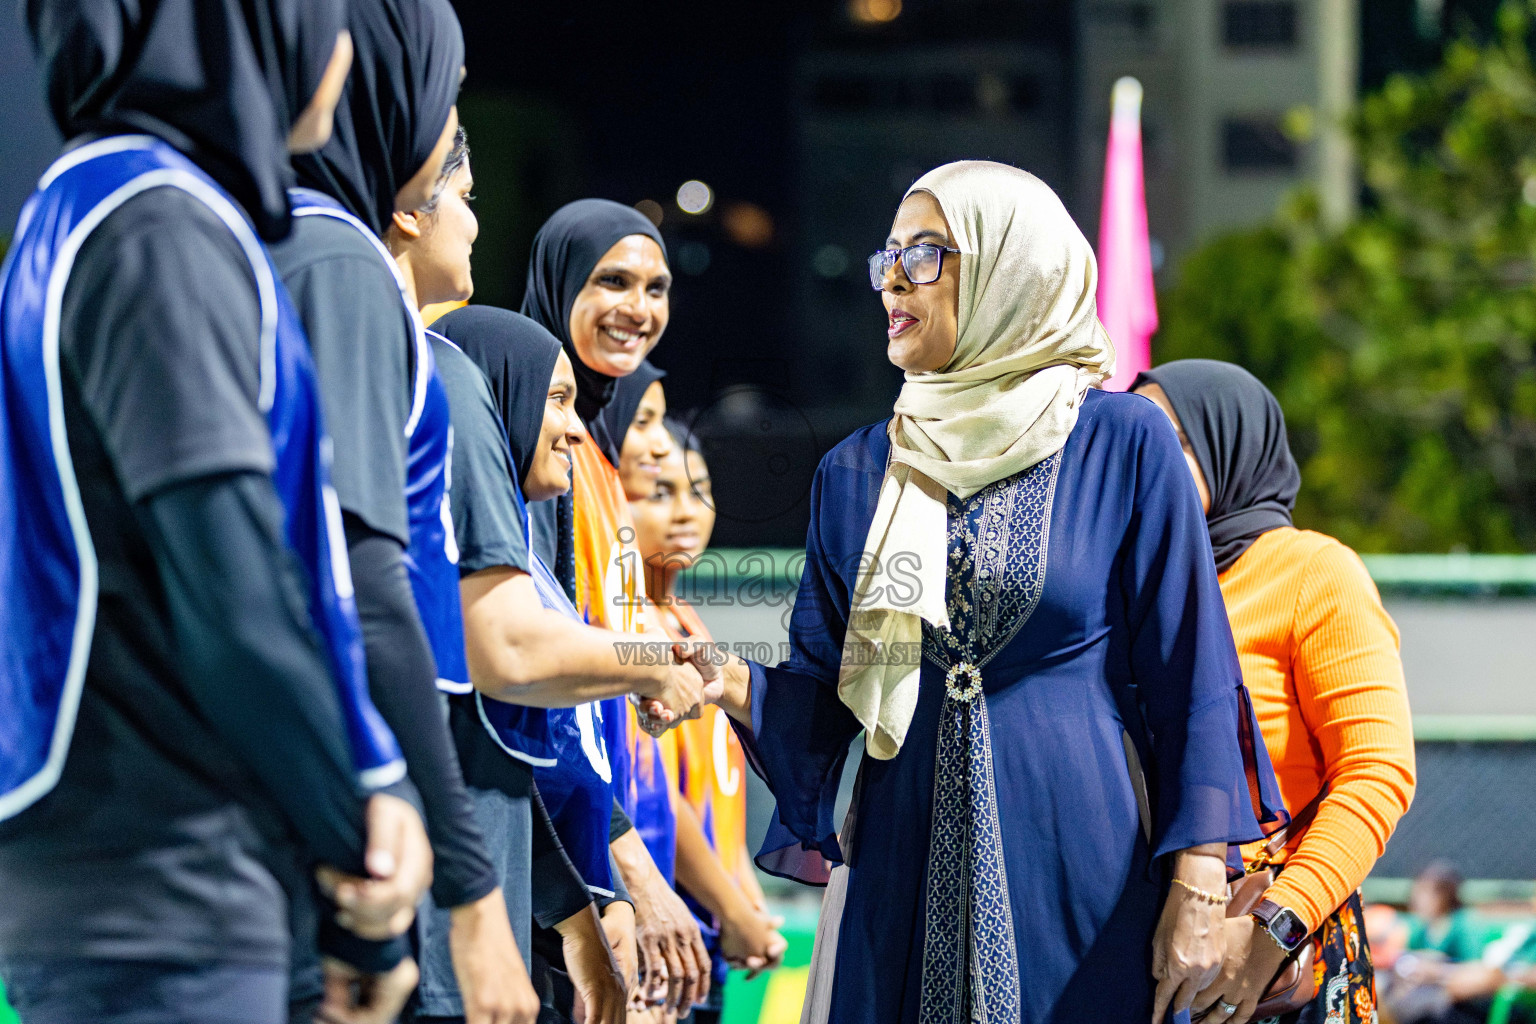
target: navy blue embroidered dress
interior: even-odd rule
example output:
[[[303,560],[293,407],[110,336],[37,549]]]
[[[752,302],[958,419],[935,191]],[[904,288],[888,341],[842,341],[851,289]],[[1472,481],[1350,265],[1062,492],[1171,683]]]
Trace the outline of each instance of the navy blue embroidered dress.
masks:
[[[1167,418],[1142,397],[1090,391],[1063,451],[964,500],[949,498],[948,634],[925,626],[919,703],[903,747],[893,760],[863,762],[828,1020],[843,1024],[966,1024],[982,1022],[1148,1022],[1151,1010],[1151,940],[1166,891],[1170,852],[1213,841],[1247,841],[1259,836],[1244,757],[1254,758],[1264,807],[1278,806],[1266,757],[1243,740],[1253,725],[1197,496]],[[889,449],[884,423],[856,431],[824,458],[813,485],[806,567],[791,622],[792,659],[777,668],[753,667],[753,736],[743,736],[754,763],[779,800],[759,862],[764,868],[812,882],[826,881],[823,859],[843,861],[832,809],[847,749],[861,728],[835,692],[853,576],[875,507]],[[971,696],[971,675],[962,662],[979,669],[980,693]],[[1136,764],[1145,768],[1145,796],[1139,800]]]

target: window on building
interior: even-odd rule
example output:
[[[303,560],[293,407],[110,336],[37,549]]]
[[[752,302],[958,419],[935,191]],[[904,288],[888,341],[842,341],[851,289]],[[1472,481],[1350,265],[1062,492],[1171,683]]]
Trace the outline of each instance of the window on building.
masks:
[[[1276,117],[1227,118],[1222,125],[1223,155],[1224,168],[1230,173],[1288,172],[1297,170],[1299,157],[1296,144],[1284,134]]]
[[[1101,2],[1090,5],[1087,9],[1088,19],[1098,25],[1115,31],[1119,34],[1142,40],[1150,38],[1156,24],[1156,12],[1154,4],[1140,0],[1131,0],[1131,2]]]
[[[982,113],[1024,115],[1035,114],[1043,104],[1044,86],[1036,74],[1015,74],[1007,75],[940,72],[932,75],[892,75],[833,74],[817,77],[811,84],[811,102],[818,110],[834,114],[859,114],[916,110],[931,114],[965,117]]]
[[[1021,114],[1033,113],[1040,106],[1042,98],[1041,82],[1037,76],[1024,74],[1011,77],[1009,81],[1009,91],[1010,105],[1015,112]]]
[[[940,74],[933,79],[931,95],[934,107],[938,112],[948,114],[972,114],[977,106],[976,85],[972,78],[953,74]]]
[[[856,76],[827,76],[816,81],[814,87],[814,100],[816,105],[824,110],[850,112],[867,110],[876,105],[878,97],[875,81],[871,78]]]
[[[1295,0],[1226,0],[1223,6],[1223,38],[1226,46],[1234,48],[1294,48],[1297,43],[1297,13]]]
[[[812,86],[812,100],[815,107],[825,112],[849,114],[908,109],[919,104],[923,82],[914,82],[904,75],[875,76],[850,74],[824,76],[815,80]]]

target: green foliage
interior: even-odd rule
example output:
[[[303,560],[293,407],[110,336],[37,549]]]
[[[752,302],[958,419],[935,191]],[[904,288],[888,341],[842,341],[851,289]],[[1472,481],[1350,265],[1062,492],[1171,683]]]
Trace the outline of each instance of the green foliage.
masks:
[[[1337,230],[1324,224],[1315,195],[1303,190],[1290,199],[1271,224],[1217,239],[1187,257],[1177,286],[1164,298],[1158,360],[1200,356],[1241,362],[1269,383],[1284,407],[1304,474],[1297,523],[1329,532],[1363,550],[1441,551],[1460,548],[1492,552],[1536,549],[1536,112],[1536,75],[1528,47],[1536,0],[1506,3],[1490,43],[1454,42],[1438,68],[1420,77],[1396,76],[1362,101],[1350,124],[1369,201],[1356,219]]]

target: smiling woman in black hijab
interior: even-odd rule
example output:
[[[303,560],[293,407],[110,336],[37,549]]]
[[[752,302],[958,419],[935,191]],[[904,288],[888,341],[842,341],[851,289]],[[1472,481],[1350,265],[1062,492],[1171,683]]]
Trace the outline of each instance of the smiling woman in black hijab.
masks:
[[[1207,522],[1218,571],[1226,570],[1265,532],[1290,525],[1301,476],[1289,447],[1284,417],[1276,399],[1260,381],[1241,367],[1213,360],[1193,359],[1171,362],[1139,374],[1131,390],[1142,391],[1147,384],[1160,387],[1177,414],[1186,455],[1197,461],[1202,502],[1207,506]]]
[[[583,199],[568,204],[551,215],[535,237],[521,311],[559,339],[574,368],[578,382],[577,411],[605,455],[622,445],[623,430],[615,436],[597,416],[613,401],[617,379],[635,371],[660,338],[670,316],[665,244],[655,226],[637,210],[609,200]],[[574,601],[576,594],[573,505],[577,482],[572,494],[531,510],[535,546]],[[633,336],[622,341],[615,334]]]
[[[620,241],[633,236],[652,240],[659,251],[661,267],[665,271],[666,246],[657,228],[638,210],[604,199],[583,199],[565,205],[547,220],[534,239],[522,311],[559,339],[573,363],[579,386],[577,410],[590,429],[596,414],[612,400],[616,378],[629,374],[659,340],[666,325],[667,312],[639,317],[625,325],[640,335],[637,358],[630,353],[607,357],[597,333],[603,329],[606,310],[596,313],[590,320],[573,315],[579,296],[591,283],[598,266]],[[647,275],[631,282],[644,292],[657,292],[657,282]],[[659,286],[658,304],[664,304],[670,276]],[[621,283],[616,281],[608,287],[616,292]]]
[[[586,199],[567,204],[549,218],[535,237],[522,310],[561,340],[578,380],[577,411],[596,443],[574,449],[571,494],[530,509],[534,546],[578,608],[585,610],[593,624],[631,634],[642,630],[643,588],[637,574],[618,569],[608,578],[610,566],[639,564],[628,502],[612,456],[622,445],[628,423],[602,422],[598,416],[613,401],[618,380],[638,372],[669,323],[671,277],[664,243],[655,226],[635,209],[608,200]],[[667,945],[684,957],[679,969],[669,969],[668,1009],[686,1008],[708,991],[709,962],[696,922],[659,870],[634,829],[614,842],[615,855],[635,900],[642,941],[641,958],[653,968],[661,962]]]
[[[455,346],[439,356],[453,409],[455,444],[452,510],[459,543],[467,646],[477,688],[488,697],[536,707],[562,707],[601,700],[614,786],[625,793],[622,726],[628,714],[622,695],[665,691],[668,709],[679,713],[692,706],[699,681],[692,665],[646,664],[620,656],[629,637],[581,621],[572,608],[568,616],[542,600],[533,577],[541,571],[528,547],[516,490],[521,488],[533,511],[567,490],[573,451],[590,448],[572,414],[576,388],[571,362],[549,332],[530,319],[505,310],[472,306],[451,312],[434,324]],[[609,938],[633,965],[633,921],[623,900],[603,906],[602,921]],[[578,916],[559,923],[565,939],[564,964],[581,990],[593,976],[590,962],[571,945]],[[618,812],[598,836],[621,859],[640,839],[627,818]],[[707,953],[690,945],[676,948],[674,978],[707,976]],[[681,916],[653,928],[675,942],[690,942]],[[589,849],[590,829],[574,837],[564,825],[567,846]],[[637,904],[655,905],[664,895],[635,893]],[[557,967],[561,951],[544,947],[544,952]],[[654,866],[641,884],[651,884]],[[540,898],[537,876],[533,899]]]
[[[522,491],[531,468],[544,419],[550,384],[561,350],[555,338],[540,325],[523,316],[491,306],[470,306],[451,312],[435,323],[433,329],[457,345],[485,374],[505,431],[515,471],[515,485]]]

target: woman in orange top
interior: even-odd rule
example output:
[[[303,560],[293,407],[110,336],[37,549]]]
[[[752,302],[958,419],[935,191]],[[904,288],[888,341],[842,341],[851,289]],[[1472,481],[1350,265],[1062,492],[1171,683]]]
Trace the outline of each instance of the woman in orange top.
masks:
[[[1286,1019],[1303,1024],[1375,1024],[1374,984],[1357,891],[1414,795],[1415,763],[1411,724],[1396,631],[1360,558],[1333,537],[1292,527],[1291,514],[1300,481],[1278,402],[1259,380],[1238,366],[1207,360],[1182,360],[1145,372],[1133,387],[1166,412],[1178,434],[1204,506],[1223,593],[1246,684],[1289,812],[1303,819],[1275,861],[1284,867],[1252,915],[1228,921],[1227,956],[1222,974],[1193,1004],[1211,1022],[1238,1024],[1248,1020],[1289,948],[1312,941],[1319,984],[1316,999]],[[1303,809],[1321,795],[1310,824]]]

